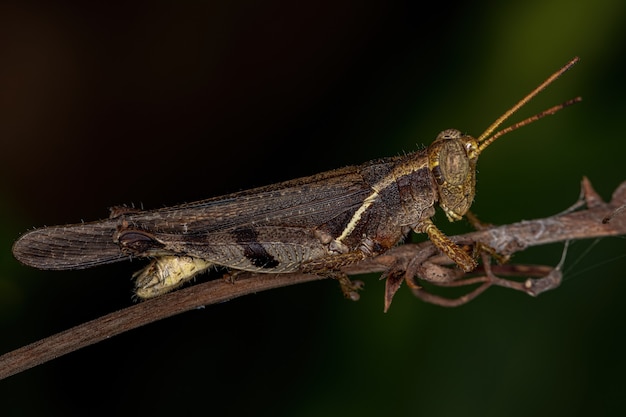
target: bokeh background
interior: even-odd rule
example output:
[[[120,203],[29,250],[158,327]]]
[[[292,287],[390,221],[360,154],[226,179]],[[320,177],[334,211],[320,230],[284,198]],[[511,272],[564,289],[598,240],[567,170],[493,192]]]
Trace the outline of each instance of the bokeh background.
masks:
[[[622,0],[429,3],[395,1],[229,2],[4,2],[0,3],[0,351],[5,352],[131,304],[131,275],[141,265],[126,263],[85,271],[49,272],[22,267],[11,255],[11,243],[28,228],[106,218],[111,205],[133,203],[151,208],[209,197],[414,150],[431,141],[441,130],[453,127],[476,135],[546,77],[577,54],[582,61],[513,118],[519,119],[581,94],[584,102],[503,138],[480,158],[475,212],[486,222],[505,223],[551,215],[575,203],[581,178],[587,175],[605,199],[625,179],[626,6]],[[344,300],[335,282],[325,281],[253,295],[165,320],[73,353],[0,382],[0,415],[144,414],[212,414],[292,416],[413,415],[446,416],[607,415],[625,411],[626,340],[624,336],[626,241],[622,238],[575,242],[569,249],[562,288],[535,298],[503,289],[492,289],[466,306],[450,309],[423,304],[403,288],[388,313],[383,314],[383,285],[375,275],[364,277],[366,288],[357,304]],[[514,261],[555,265],[561,257],[562,244],[528,250]],[[440,212],[434,220],[449,234],[470,229],[466,223],[450,225]]]

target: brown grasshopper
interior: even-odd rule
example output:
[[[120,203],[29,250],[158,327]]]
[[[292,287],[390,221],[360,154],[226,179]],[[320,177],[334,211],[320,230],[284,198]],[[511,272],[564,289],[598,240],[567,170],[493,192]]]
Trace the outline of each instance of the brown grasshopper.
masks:
[[[466,273],[478,266],[473,257],[450,240],[431,220],[438,204],[450,221],[460,220],[467,213],[474,199],[477,157],[498,137],[581,100],[575,98],[492,134],[505,120],[576,63],[579,58],[574,58],[501,116],[476,139],[455,129],[443,130],[428,148],[407,155],[385,158],[267,186],[186,204],[146,211],[121,207],[113,208],[108,219],[92,222],[35,229],[22,235],[13,246],[13,253],[20,262],[37,268],[54,270],[81,269],[135,257],[152,259],[151,263],[136,274],[136,293],[139,298],[148,298],[163,294],[178,287],[199,273],[213,266],[222,266],[235,271],[274,273],[307,272],[338,278],[346,297],[357,299],[360,285],[352,282],[340,271],[342,267],[383,253],[405,238],[410,231],[427,234],[430,240]]]

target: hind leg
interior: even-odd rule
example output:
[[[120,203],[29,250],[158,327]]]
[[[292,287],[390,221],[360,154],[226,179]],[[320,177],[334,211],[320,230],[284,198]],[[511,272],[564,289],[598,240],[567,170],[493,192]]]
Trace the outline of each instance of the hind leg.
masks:
[[[341,268],[358,262],[364,259],[366,255],[360,252],[351,252],[342,254],[332,255],[304,263],[300,269],[301,272],[324,276],[335,279],[339,282],[342,291],[345,297],[354,301],[359,299],[358,291],[362,289],[365,284],[359,280],[352,281],[345,273],[341,271]]]

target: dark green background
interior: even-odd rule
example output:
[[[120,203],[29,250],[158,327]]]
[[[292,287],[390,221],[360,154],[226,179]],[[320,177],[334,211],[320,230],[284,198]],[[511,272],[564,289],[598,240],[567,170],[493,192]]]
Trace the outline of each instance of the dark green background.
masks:
[[[578,198],[581,176],[587,175],[605,199],[624,179],[626,92],[625,84],[626,9],[624,1],[539,1],[446,3],[325,1],[304,5],[299,2],[199,2],[110,4],[17,2],[0,4],[0,263],[0,350],[5,352],[131,304],[131,275],[141,264],[127,263],[83,271],[47,272],[20,266],[10,254],[12,242],[28,228],[104,218],[110,205],[133,202],[149,208],[208,197],[413,150],[431,141],[440,130],[453,127],[477,135],[510,106],[576,54],[582,62],[514,117],[518,120],[580,94],[584,102],[503,138],[480,157],[475,211],[485,222],[502,223],[547,216],[566,208]],[[360,302],[344,301],[335,283],[324,281],[250,296],[159,322],[63,357],[0,382],[0,415],[108,414],[177,415],[183,413],[293,416],[408,415],[451,416],[603,415],[624,413],[626,381],[625,294],[626,240],[608,237],[597,242],[575,242],[570,248],[563,287],[534,299],[511,290],[493,289],[466,306],[451,310],[424,304],[403,287],[388,314],[382,313],[383,283],[369,276]],[[516,257],[516,261],[555,265],[563,245],[536,248]],[[466,223],[452,227],[440,213],[434,220],[450,234],[467,229]]]

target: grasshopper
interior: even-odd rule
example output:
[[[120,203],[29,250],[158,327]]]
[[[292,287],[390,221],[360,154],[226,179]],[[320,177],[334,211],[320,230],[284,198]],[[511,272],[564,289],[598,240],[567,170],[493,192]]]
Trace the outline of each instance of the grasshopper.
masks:
[[[410,231],[426,234],[433,244],[466,273],[477,267],[475,259],[449,239],[432,221],[437,204],[450,221],[457,221],[467,214],[474,199],[477,157],[492,143],[502,135],[561,109],[581,99],[575,98],[494,133],[503,122],[578,61],[577,56],[542,83],[489,126],[477,139],[452,128],[442,131],[430,146],[414,153],[375,160],[306,177],[190,203],[148,211],[124,207],[114,207],[108,219],[85,223],[39,228],[23,234],[13,246],[14,256],[22,263],[36,268],[55,270],[81,269],[137,257],[153,259],[146,267],[133,275],[136,279],[136,295],[142,299],[158,296],[178,287],[198,274],[214,266],[222,266],[234,271],[250,271],[260,273],[306,272],[338,278],[345,296],[357,300],[360,284],[352,281],[341,271],[343,267],[383,253],[404,239]]]

